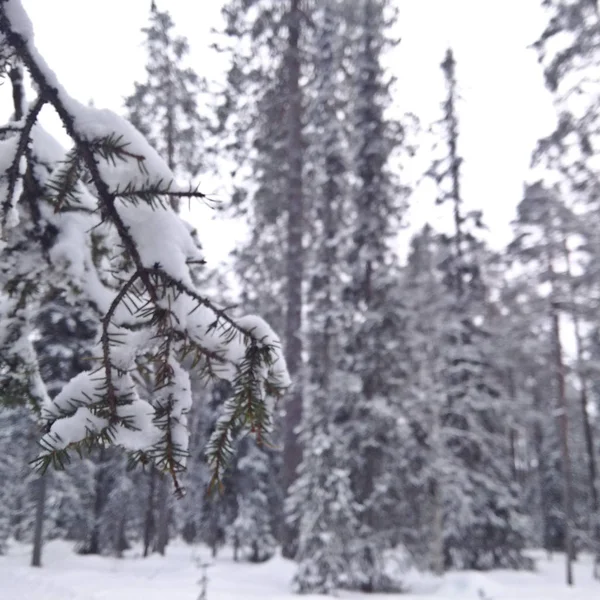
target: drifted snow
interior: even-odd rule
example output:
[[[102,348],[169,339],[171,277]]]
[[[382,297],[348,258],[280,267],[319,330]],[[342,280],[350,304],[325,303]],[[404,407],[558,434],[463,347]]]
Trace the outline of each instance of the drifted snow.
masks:
[[[196,600],[199,594],[198,581],[202,575],[196,563],[200,561],[213,565],[208,568],[208,599],[214,600],[316,600],[325,596],[310,595],[300,596],[290,593],[290,583],[295,571],[295,564],[278,556],[264,564],[234,563],[230,549],[224,549],[215,560],[211,559],[209,548],[192,547],[176,542],[168,545],[166,557],[154,555],[142,560],[140,548],[133,548],[125,559],[75,555],[72,544],[54,540],[45,547],[43,556],[44,568],[38,569],[29,568],[30,546],[12,543],[7,556],[0,556],[0,600],[129,600],[134,597],[143,600]],[[592,560],[584,554],[575,565],[576,586],[570,589],[564,584],[563,556],[557,554],[550,560],[539,551],[538,573],[499,571],[486,573],[470,572],[453,572],[440,579],[411,571],[407,576],[408,594],[364,594],[342,591],[335,597],[347,600],[598,600],[598,583],[591,578]]]

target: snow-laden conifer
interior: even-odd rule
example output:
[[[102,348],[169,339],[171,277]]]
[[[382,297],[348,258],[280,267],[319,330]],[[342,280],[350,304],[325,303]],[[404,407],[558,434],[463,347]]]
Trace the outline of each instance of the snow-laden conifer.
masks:
[[[22,364],[28,387],[42,403],[47,427],[37,465],[44,470],[49,465],[64,466],[72,449],[80,450],[95,444],[117,444],[129,449],[137,461],[153,461],[159,469],[169,473],[178,488],[178,474],[184,470],[188,444],[187,415],[192,402],[189,376],[182,363],[190,364],[205,376],[229,379],[234,391],[224,410],[208,450],[215,481],[219,481],[231,450],[232,431],[245,425],[261,438],[268,434],[270,402],[290,384],[278,338],[260,317],[248,316],[236,320],[195,288],[190,267],[203,259],[187,227],[171,209],[169,199],[204,197],[198,190],[177,187],[172,171],[133,126],[112,112],[84,106],[70,96],[35,47],[32,25],[18,0],[0,2],[0,32],[3,44],[28,71],[38,95],[21,120],[5,129],[2,152],[2,266],[13,260],[13,268],[4,279],[2,346]],[[32,317],[39,299],[35,293],[45,278],[64,279],[65,291],[85,297],[99,314],[100,333],[90,370],[77,375],[52,400],[42,387],[36,356],[29,343]],[[39,173],[34,158],[56,150],[36,123],[40,111],[46,104],[55,110],[73,143],[49,176]],[[48,247],[18,244],[20,215],[29,204],[35,205],[31,227],[53,228]],[[40,193],[24,202],[20,193],[25,175],[36,178]],[[152,382],[152,395],[143,397],[140,383],[143,375]]]

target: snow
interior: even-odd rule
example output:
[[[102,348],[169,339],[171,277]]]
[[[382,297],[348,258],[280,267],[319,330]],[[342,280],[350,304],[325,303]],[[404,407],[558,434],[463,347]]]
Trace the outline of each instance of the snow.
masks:
[[[10,0],[5,3],[5,12],[11,23],[13,30],[26,38],[33,38],[33,25],[22,5],[20,0]]]
[[[7,556],[0,556],[0,600],[129,600],[134,597],[143,600],[163,600],[169,598],[180,600],[196,600],[199,594],[200,562],[208,563],[208,600],[294,600],[300,597],[291,593],[290,583],[295,571],[295,564],[278,556],[263,564],[234,563],[230,552],[227,548],[213,561],[208,548],[187,546],[177,541],[168,547],[166,557],[153,556],[142,560],[139,548],[131,550],[125,559],[76,555],[71,544],[63,541],[52,541],[45,547],[43,557],[44,567],[40,569],[29,568],[30,546],[12,543]],[[417,573],[408,574],[409,593],[383,595],[340,592],[338,597],[347,600],[369,599],[374,600],[570,600],[596,600],[600,593],[600,583],[591,579],[592,559],[583,555],[575,565],[576,586],[569,588],[564,584],[563,556],[557,555],[549,559],[542,553],[537,553],[539,571],[534,573],[501,571],[487,573],[471,572],[453,572],[440,579]],[[301,598],[311,600],[325,596],[306,595]]]
[[[192,236],[184,221],[169,208],[153,207],[141,203],[134,205],[128,202],[118,201],[115,205],[124,223],[129,229],[131,235],[135,242],[145,267],[150,268],[158,265],[173,278],[184,283],[189,287],[193,286],[186,260],[203,260],[203,255],[195,244]]]
[[[37,122],[32,128],[30,136],[32,141],[32,149],[33,153],[39,161],[47,165],[53,165],[58,163],[64,159],[66,151],[56,139],[51,135]]]

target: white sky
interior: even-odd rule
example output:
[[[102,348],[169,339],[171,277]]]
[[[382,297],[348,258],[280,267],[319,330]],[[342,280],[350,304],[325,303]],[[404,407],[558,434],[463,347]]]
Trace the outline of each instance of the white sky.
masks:
[[[541,73],[534,52],[526,47],[536,39],[545,23],[540,0],[397,0],[401,11],[399,28],[402,41],[391,60],[397,80],[395,103],[398,109],[416,112],[425,123],[435,119],[444,93],[440,63],[449,44],[454,48],[463,102],[461,106],[461,152],[465,158],[463,187],[465,200],[469,207],[482,209],[490,231],[490,242],[498,249],[509,239],[509,224],[522,192],[522,184],[527,175],[530,154],[537,139],[551,130],[555,119],[550,97],[544,89]],[[92,99],[98,108],[122,109],[122,98],[133,90],[133,81],[142,77],[145,59],[140,30],[147,22],[151,0],[22,0],[33,22],[38,47],[70,93],[84,103]],[[218,79],[223,67],[215,53],[209,49],[211,27],[220,25],[220,0],[157,0],[158,7],[171,11],[178,32],[188,37],[192,51],[192,67],[210,79]],[[195,222],[210,263],[224,259],[243,229],[212,221],[212,215],[203,210],[195,214]],[[439,209],[432,211],[431,190],[425,185],[415,194],[409,218],[414,227],[429,220],[438,226],[443,215]],[[46,126],[57,136],[62,136],[56,123],[46,119]],[[11,97],[8,85],[0,91],[0,97]]]

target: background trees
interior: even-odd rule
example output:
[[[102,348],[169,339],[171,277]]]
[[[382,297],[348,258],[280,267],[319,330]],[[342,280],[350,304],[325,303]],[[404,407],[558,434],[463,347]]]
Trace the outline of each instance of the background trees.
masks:
[[[527,545],[566,552],[569,567],[579,550],[598,550],[597,224],[596,91],[589,87],[588,60],[595,50],[597,16],[590,2],[548,2],[551,22],[536,45],[559,113],[557,131],[539,143],[531,159],[536,175],[526,186],[514,221],[514,240],[500,252],[486,246],[486,198],[470,198],[463,184],[461,71],[451,48],[441,59],[440,118],[413,131],[413,120],[392,106],[402,88],[385,67],[397,18],[392,1],[229,0],[218,47],[229,62],[224,89],[210,91],[169,14],[153,6],[145,35],[148,60],[145,76],[124,105],[134,129],[114,114],[79,105],[56,82],[13,20],[16,0],[0,2],[0,26],[9,55],[4,58],[15,100],[13,117],[1,131],[0,372],[2,478],[15,483],[0,494],[0,551],[8,538],[36,542],[37,565],[44,513],[46,536],[76,540],[79,552],[121,554],[133,544],[164,554],[172,537],[208,544],[215,555],[229,542],[237,560],[267,561],[278,548],[299,563],[294,586],[301,593],[329,593],[343,587],[371,592],[402,589],[402,575],[388,568],[393,555],[441,575],[447,569],[531,568]],[[234,192],[223,210],[249,226],[225,269],[206,264],[195,232],[176,215],[181,199],[204,199],[199,191],[179,185],[218,165],[230,171]],[[414,148],[434,140],[425,172],[446,225],[405,228],[415,167]],[[40,420],[44,427],[41,465],[62,464],[75,445],[86,455],[66,470],[37,480],[25,466],[34,456]],[[61,149],[36,122],[42,104],[54,107],[73,141],[72,149]],[[127,447],[147,470],[131,472],[113,442]],[[257,316],[229,317],[236,303],[267,317],[284,342]],[[22,67],[35,84],[40,98],[28,105]],[[288,384],[284,354],[294,385],[276,406],[272,401]],[[259,446],[237,434],[246,426],[259,437]],[[558,51],[551,41],[562,31],[571,41]],[[188,495],[177,503],[170,496],[172,482]],[[223,483],[222,497],[206,493]],[[412,236],[406,257],[400,242]]]

